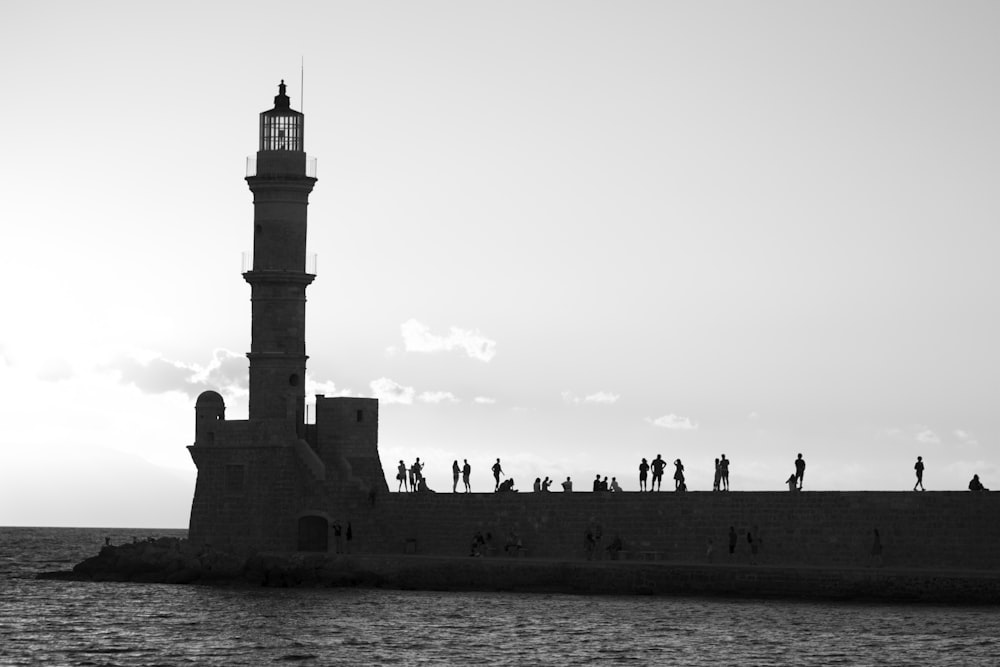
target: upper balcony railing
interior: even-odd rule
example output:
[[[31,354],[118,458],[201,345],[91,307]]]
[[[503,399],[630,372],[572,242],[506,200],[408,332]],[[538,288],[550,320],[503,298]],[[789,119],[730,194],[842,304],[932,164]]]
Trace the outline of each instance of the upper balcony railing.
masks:
[[[305,176],[312,178],[317,178],[317,159],[307,155],[305,159]],[[258,175],[257,162],[256,156],[248,156],[246,163],[246,177],[254,177]]]

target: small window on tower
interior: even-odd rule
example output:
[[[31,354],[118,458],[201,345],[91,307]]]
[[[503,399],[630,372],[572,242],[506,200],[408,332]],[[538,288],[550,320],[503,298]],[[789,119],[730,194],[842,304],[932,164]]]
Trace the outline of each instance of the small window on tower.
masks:
[[[357,410],[356,413],[356,421],[359,423],[363,421],[363,410]]]

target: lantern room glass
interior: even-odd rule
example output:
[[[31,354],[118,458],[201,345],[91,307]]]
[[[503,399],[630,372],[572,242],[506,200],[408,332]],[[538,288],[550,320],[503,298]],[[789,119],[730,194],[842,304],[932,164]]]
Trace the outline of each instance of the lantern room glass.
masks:
[[[304,118],[301,113],[290,110],[272,110],[260,113],[260,151],[304,151],[303,130]]]

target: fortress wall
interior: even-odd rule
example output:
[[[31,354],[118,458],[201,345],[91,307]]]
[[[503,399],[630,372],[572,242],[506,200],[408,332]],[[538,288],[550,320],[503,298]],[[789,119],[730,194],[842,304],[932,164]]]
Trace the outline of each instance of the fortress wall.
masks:
[[[502,555],[508,532],[517,531],[529,557],[585,558],[584,537],[589,526],[602,526],[601,558],[609,558],[605,548],[617,532],[621,537],[628,557],[683,562],[705,562],[708,539],[714,542],[714,562],[728,562],[728,530],[732,524],[739,535],[735,562],[748,563],[747,531],[757,525],[761,542],[758,563],[772,565],[849,567],[870,565],[874,527],[879,529],[886,567],[1000,570],[1000,493],[940,492],[804,492],[570,493],[555,492],[496,494],[381,494],[368,517],[355,517],[354,547],[357,552],[405,553],[408,549],[426,555],[466,556],[475,531],[492,534],[495,554]]]

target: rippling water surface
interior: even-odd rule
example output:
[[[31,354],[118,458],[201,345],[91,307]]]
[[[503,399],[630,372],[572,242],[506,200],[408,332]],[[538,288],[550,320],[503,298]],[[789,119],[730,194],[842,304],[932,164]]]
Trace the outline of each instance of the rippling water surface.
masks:
[[[132,538],[133,530],[0,528],[0,665],[106,665],[367,664],[431,665],[618,664],[699,665],[991,665],[1000,664],[1000,609],[988,607],[827,603],[650,597],[587,597],[583,596],[420,592],[348,589],[270,589],[40,581],[33,578],[38,571],[66,568],[97,551],[107,534],[119,542]],[[182,535],[184,531],[153,531],[157,535]]]

